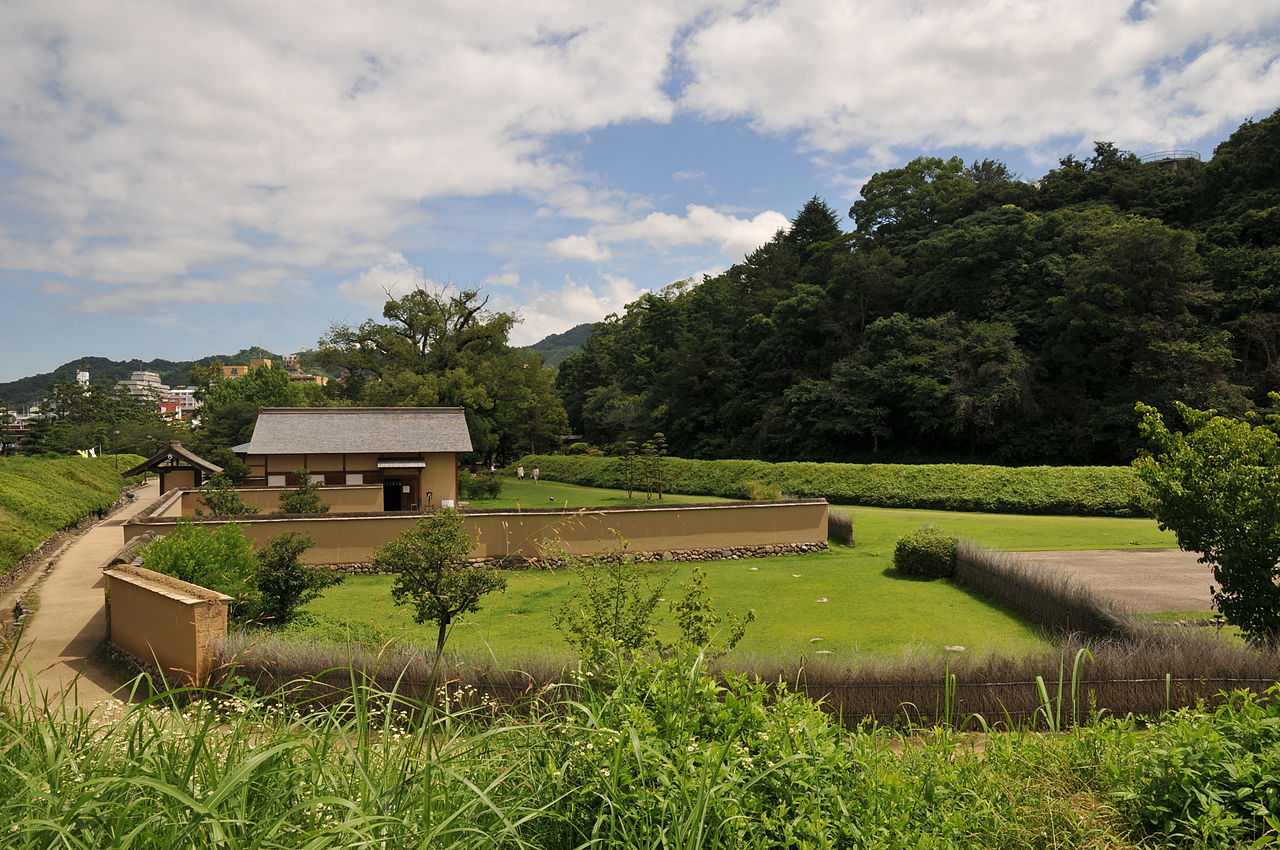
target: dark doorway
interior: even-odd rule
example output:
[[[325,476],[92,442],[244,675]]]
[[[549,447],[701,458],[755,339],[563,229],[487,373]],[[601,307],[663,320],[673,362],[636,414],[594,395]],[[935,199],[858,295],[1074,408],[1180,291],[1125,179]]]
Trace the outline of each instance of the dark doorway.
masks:
[[[398,511],[402,509],[402,488],[401,479],[397,478],[384,479],[384,511]]]

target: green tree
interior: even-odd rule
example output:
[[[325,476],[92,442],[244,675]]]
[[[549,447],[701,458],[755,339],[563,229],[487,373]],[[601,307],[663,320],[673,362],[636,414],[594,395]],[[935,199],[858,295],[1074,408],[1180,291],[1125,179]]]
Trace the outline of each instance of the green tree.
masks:
[[[295,471],[300,484],[294,489],[282,491],[279,495],[280,508],[276,513],[287,514],[323,514],[328,512],[328,506],[322,502],[319,493],[323,482],[312,479],[308,469],[303,468]]]
[[[344,577],[340,573],[311,569],[301,563],[300,555],[315,543],[310,536],[296,532],[288,532],[272,538],[257,553],[256,581],[261,600],[261,618],[275,625],[285,625],[293,618],[300,607],[318,597],[324,589],[342,581]]]
[[[1239,627],[1251,645],[1273,649],[1280,645],[1280,480],[1280,416],[1272,415],[1255,422],[1236,420],[1174,403],[1186,431],[1171,430],[1157,409],[1141,403],[1137,408],[1142,417],[1140,431],[1153,447],[1153,453],[1139,458],[1134,465],[1154,496],[1153,512],[1162,528],[1174,530],[1182,550],[1199,553],[1201,562],[1211,566],[1217,586],[1213,588],[1213,600],[1227,621]]]
[[[209,383],[203,393],[203,402],[200,412],[200,425],[194,436],[193,448],[199,455],[221,466],[236,478],[242,478],[243,465],[229,449],[251,439],[258,414],[263,407],[306,407],[311,399],[301,386],[290,382],[286,370],[272,365],[260,365],[249,370],[244,376],[224,378],[220,373],[215,376],[210,366]]]
[[[599,556],[571,556],[564,553],[554,553],[566,561],[579,580],[580,587],[556,614],[554,620],[556,627],[575,649],[586,667],[601,669],[616,660],[626,662],[658,649],[655,613],[668,579],[648,572],[621,546],[615,550]]]
[[[314,359],[328,371],[342,374],[335,391],[354,403],[384,406],[464,406],[476,452],[486,460],[555,447],[568,427],[563,405],[554,391],[554,375],[535,354],[510,348],[507,338],[517,319],[512,314],[491,310],[478,290],[447,291],[418,288],[400,298],[385,302],[382,322],[369,320],[357,327],[335,324],[321,341]]]
[[[442,654],[449,628],[458,615],[478,610],[481,598],[491,592],[505,590],[506,578],[495,569],[471,564],[467,558],[473,544],[464,531],[462,515],[453,509],[441,509],[419,521],[417,525],[376,550],[373,557],[373,565],[379,571],[396,573],[391,592],[395,604],[410,607],[415,621],[420,624],[435,623],[438,627],[436,651],[437,658]]]
[[[232,478],[221,471],[212,475],[208,481],[199,488],[204,509],[213,516],[237,516],[257,514],[259,509],[248,504],[244,501]],[[196,514],[201,515],[204,511],[197,507]]]

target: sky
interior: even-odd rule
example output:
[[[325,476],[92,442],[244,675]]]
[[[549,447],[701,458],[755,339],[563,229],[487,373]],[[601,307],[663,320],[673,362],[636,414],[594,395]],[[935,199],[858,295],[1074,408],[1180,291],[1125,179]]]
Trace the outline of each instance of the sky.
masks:
[[[313,346],[332,325],[378,317],[385,298],[415,286],[481,288],[491,307],[520,315],[512,343],[524,344],[622,309],[645,291],[724,270],[769,238],[816,193],[844,215],[868,177],[922,155],[1001,159],[1025,179],[1037,179],[1067,154],[1086,155],[1099,140],[1139,153],[1186,147],[1205,157],[1242,122],[1280,109],[1280,0],[1074,0],[773,0],[521,1],[325,0],[3,0],[0,4],[0,382],[44,371],[81,356],[187,359],[259,345],[282,354]]]

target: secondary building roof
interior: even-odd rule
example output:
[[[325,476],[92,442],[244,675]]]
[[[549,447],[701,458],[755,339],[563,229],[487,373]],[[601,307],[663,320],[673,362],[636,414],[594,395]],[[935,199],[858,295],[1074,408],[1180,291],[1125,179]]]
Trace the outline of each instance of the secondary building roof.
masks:
[[[456,452],[470,452],[472,445],[463,409],[459,407],[403,408],[264,408],[260,413],[250,442],[232,448],[237,454],[314,454]]]
[[[214,474],[222,471],[221,467],[205,460],[184,447],[180,442],[172,441],[164,448],[142,463],[122,473],[122,477],[132,477],[162,467],[167,461],[173,466],[180,466],[184,462],[195,468]]]

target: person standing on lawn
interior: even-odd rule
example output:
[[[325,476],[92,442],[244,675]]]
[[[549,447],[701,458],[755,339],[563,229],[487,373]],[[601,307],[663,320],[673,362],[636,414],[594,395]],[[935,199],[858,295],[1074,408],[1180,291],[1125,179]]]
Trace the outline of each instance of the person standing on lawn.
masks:
[[[525,474],[525,470],[522,464],[517,469],[517,476],[518,480],[523,481]]]

